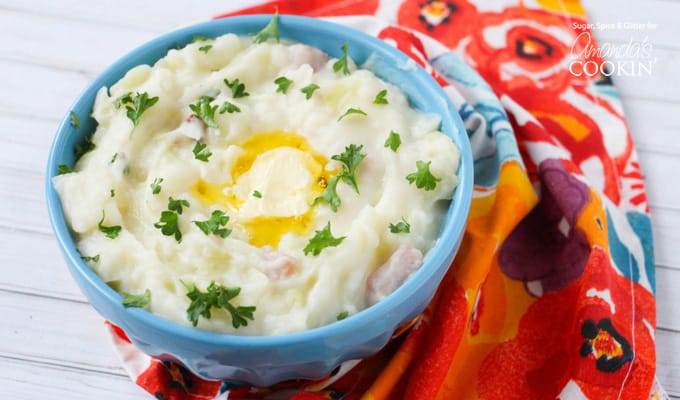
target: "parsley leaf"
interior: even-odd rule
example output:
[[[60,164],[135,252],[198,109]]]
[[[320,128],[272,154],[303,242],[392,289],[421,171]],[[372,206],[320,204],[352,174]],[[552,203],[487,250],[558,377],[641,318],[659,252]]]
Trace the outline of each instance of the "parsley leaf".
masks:
[[[192,43],[203,41],[213,40],[214,38],[202,35],[194,35],[192,39]]]
[[[73,127],[78,128],[80,127],[80,122],[77,115],[76,115],[74,111],[71,111],[69,112],[70,116],[70,122]]]
[[[100,258],[100,255],[98,254],[94,256],[81,256],[81,259],[85,262],[99,262]]]
[[[92,142],[92,137],[91,135],[87,137],[86,136],[85,142],[82,144],[79,143],[75,145],[75,153],[77,158],[81,157],[85,154],[95,149],[96,145]]]
[[[374,104],[378,104],[382,105],[387,104],[389,103],[387,99],[385,97],[387,94],[387,90],[385,89],[381,91],[375,96],[375,98],[373,102]]]
[[[110,162],[111,164],[115,163],[116,160],[118,156],[118,155],[117,151],[112,157]]]
[[[114,198],[113,197],[115,196],[115,191],[114,189],[110,189],[110,197]]]
[[[253,37],[253,42],[258,44],[267,41],[270,36],[274,37],[278,43],[280,40],[280,34],[278,28],[278,9],[268,24],[259,32]]]
[[[284,94],[286,94],[288,89],[293,83],[293,81],[283,76],[277,78],[274,82],[278,87],[276,91],[276,92],[280,92]]]
[[[215,99],[210,96],[203,96],[194,104],[190,104],[189,107],[200,120],[204,122],[207,126],[216,129],[220,127],[214,119],[214,115],[216,110],[218,109],[218,105],[212,106],[209,104]]]
[[[171,197],[170,196],[168,203],[168,210],[176,212],[178,214],[182,214],[183,210],[183,207],[190,207],[190,203],[187,200],[181,199],[176,200]]]
[[[337,315],[336,320],[339,321],[345,319],[349,316],[349,312],[347,311],[342,311]]]
[[[221,308],[230,313],[233,327],[237,328],[248,325],[248,319],[253,320],[253,314],[256,310],[256,306],[236,306],[229,302],[240,294],[241,288],[228,288],[213,281],[212,280],[205,292],[201,291],[194,284],[188,285],[183,283],[187,291],[186,296],[192,301],[187,309],[187,317],[195,327],[200,317],[211,319],[211,308]]]
[[[390,232],[393,233],[410,233],[410,225],[406,220],[402,218],[402,221],[401,221],[396,224],[389,223]]]
[[[339,72],[341,69],[344,75],[348,75],[352,72],[349,69],[348,47],[348,43],[345,43],[341,48],[343,52],[343,56],[339,59],[333,64],[333,68],[334,72]]]
[[[412,184],[415,182],[417,188],[426,190],[427,191],[435,190],[437,183],[442,180],[432,175],[429,168],[432,161],[424,162],[419,159],[416,163],[417,171],[406,176],[407,181]]]
[[[127,112],[127,116],[133,123],[134,128],[139,124],[142,114],[156,103],[159,99],[157,96],[150,98],[147,92],[140,93],[138,92],[133,95],[131,91],[121,96],[114,103],[115,108],[118,109],[122,106],[125,106]]]
[[[262,194],[258,190],[254,190],[256,191],[253,191],[252,196],[256,198],[262,198]]]
[[[306,95],[306,99],[309,100],[312,96],[315,90],[320,89],[319,85],[312,83],[299,90]]]
[[[169,196],[168,205],[168,210],[162,212],[159,222],[155,223],[154,227],[161,230],[161,233],[166,236],[174,236],[177,242],[181,244],[182,236],[180,229],[179,231],[178,217],[183,211],[183,207],[190,207],[189,201],[180,199],[176,200]]]
[[[206,45],[199,47],[199,49],[198,50],[206,54],[208,53],[213,46],[214,45]]]
[[[226,100],[220,108],[218,113],[223,114],[226,112],[228,113],[241,112],[241,109],[236,105]]]
[[[366,154],[361,152],[363,145],[349,144],[351,145],[345,147],[345,151],[343,153],[330,157],[333,159],[343,163],[343,172],[339,175],[342,180],[354,188],[357,193],[359,193],[356,177],[356,171],[360,163],[366,156]]]
[[[360,109],[356,108],[349,108],[344,114],[339,117],[337,121],[339,121],[351,114],[359,114],[365,116],[367,116],[367,113]]]
[[[230,83],[228,79],[224,79],[224,83],[231,89],[233,98],[237,98],[249,96],[249,92],[245,92],[245,84],[242,83],[237,79]]]
[[[72,173],[74,172],[74,170],[65,164],[59,164],[57,168],[57,175]]]
[[[122,228],[121,226],[104,226],[103,223],[105,218],[105,214],[103,210],[102,215],[102,217],[98,224],[98,228],[100,232],[104,233],[107,238],[113,239],[117,238]]]
[[[153,182],[152,182],[150,186],[152,190],[152,194],[155,195],[159,194],[160,193],[162,189],[161,184],[162,183],[164,179],[162,178],[155,178]]]
[[[394,152],[398,151],[397,150],[400,146],[402,142],[401,143],[400,135],[396,132],[392,130],[384,143],[384,147],[388,147]]]
[[[321,230],[315,231],[315,236],[310,239],[308,244],[303,250],[305,255],[312,253],[313,256],[318,256],[322,250],[328,247],[335,247],[342,243],[342,241],[347,237],[343,236],[338,238],[333,237],[331,231],[330,220],[325,227]]]
[[[126,307],[134,307],[143,308],[147,306],[150,302],[151,293],[149,289],[147,289],[141,294],[137,294],[123,293],[123,299],[121,302],[122,305]]]
[[[330,179],[323,193],[319,196],[314,199],[313,204],[314,206],[322,201],[324,201],[329,204],[333,212],[337,212],[338,209],[341,204],[341,200],[336,191],[338,182],[341,176],[337,175]]]
[[[182,234],[179,229],[178,222],[178,214],[174,212],[170,211],[162,211],[161,216],[159,222],[155,223],[154,227],[161,230],[161,233],[166,236],[174,236],[177,242],[181,243],[182,238]]]
[[[213,154],[207,149],[207,145],[199,142],[196,142],[195,146],[194,146],[193,150],[192,150],[195,156],[195,159],[205,162],[208,162],[209,157]]]
[[[217,210],[213,211],[209,220],[203,221],[193,221],[196,226],[206,235],[213,234],[220,237],[225,238],[231,234],[232,230],[224,228],[219,228],[227,225],[230,216],[226,216],[223,211]]]

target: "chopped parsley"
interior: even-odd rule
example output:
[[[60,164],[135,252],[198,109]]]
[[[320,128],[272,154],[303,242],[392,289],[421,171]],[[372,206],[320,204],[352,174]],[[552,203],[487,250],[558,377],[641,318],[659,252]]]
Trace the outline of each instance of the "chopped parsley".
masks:
[[[314,92],[315,91],[320,88],[317,84],[312,83],[299,90],[306,95],[306,99],[309,100],[312,96]]]
[[[115,191],[114,189],[110,189],[110,197],[114,198],[113,197],[115,196]]]
[[[80,126],[80,122],[78,117],[73,110],[69,112],[70,118],[70,124],[76,128],[79,128]]]
[[[99,262],[100,258],[100,255],[98,254],[94,256],[81,256],[81,259],[85,262]]]
[[[150,98],[147,92],[140,93],[138,92],[134,94],[131,91],[117,98],[114,103],[115,109],[120,109],[121,106],[125,106],[127,112],[127,116],[133,123],[134,128],[138,125],[143,113],[155,104],[160,99],[156,96]]]
[[[92,142],[92,138],[91,135],[87,137],[86,137],[85,141],[83,144],[79,143],[75,145],[75,153],[77,158],[81,157],[85,154],[95,149],[96,145]]]
[[[207,126],[216,129],[220,128],[215,119],[215,111],[217,111],[218,107],[217,105],[211,107],[210,103],[215,99],[213,97],[204,95],[195,103],[189,105],[190,108],[199,119],[204,122]]]
[[[293,83],[293,81],[283,76],[277,78],[274,82],[278,87],[276,91],[276,92],[280,92],[284,94],[286,94],[288,89]]]
[[[329,204],[333,212],[337,212],[338,209],[341,204],[341,200],[337,193],[337,184],[340,180],[340,176],[336,175],[330,179],[323,193],[319,196],[314,199],[313,206],[323,201]]]
[[[391,233],[410,233],[410,225],[406,220],[402,218],[402,221],[401,221],[396,224],[389,223],[389,228]]]
[[[206,54],[212,49],[213,45],[206,45],[199,47],[199,49],[198,50]]]
[[[67,174],[70,173],[74,172],[74,170],[65,164],[59,164],[57,168],[57,175]]]
[[[220,108],[219,111],[220,114],[224,114],[225,112],[230,113],[241,112],[241,109],[236,105],[228,101],[225,101]]]
[[[335,247],[342,243],[342,241],[347,237],[343,236],[337,238],[332,236],[330,220],[323,229],[315,231],[315,235],[310,239],[308,244],[303,250],[304,254],[307,255],[310,253],[314,256],[318,256],[322,250],[328,247]]]
[[[387,90],[385,89],[383,90],[381,90],[375,97],[375,98],[373,102],[375,104],[384,105],[389,103],[385,96],[387,95]]]
[[[168,203],[168,210],[162,212],[159,222],[155,223],[154,227],[161,230],[161,233],[166,236],[173,236],[178,243],[181,243],[182,238],[182,234],[179,228],[178,217],[183,211],[183,207],[190,207],[188,200],[176,200],[170,197]]]
[[[164,180],[163,178],[155,178],[153,182],[150,185],[151,190],[152,188],[152,194],[155,195],[159,194],[160,193],[162,189],[161,184]]]
[[[416,163],[417,171],[406,176],[407,181],[412,184],[415,183],[417,188],[427,190],[425,191],[430,191],[435,189],[437,184],[442,179],[436,177],[431,173],[429,168],[431,163],[431,161],[426,162],[419,160]]]
[[[123,293],[123,298],[121,304],[126,307],[131,307],[144,308],[150,303],[151,293],[149,289],[147,289],[141,294],[137,294]]]
[[[229,216],[226,216],[223,211],[218,210],[213,211],[209,220],[203,221],[193,221],[196,226],[206,235],[213,234],[220,237],[225,238],[230,235],[232,231],[230,229],[224,228],[229,220]]]
[[[117,151],[112,157],[110,162],[111,164],[115,163],[116,160],[118,156],[118,155]]]
[[[181,215],[183,212],[183,207],[190,207],[190,203],[186,200],[182,199],[174,199],[171,197],[169,197],[168,206],[168,210],[176,212],[176,213]]]
[[[262,194],[258,190],[254,190],[252,194],[253,197],[258,198],[262,198]]]
[[[366,154],[361,152],[363,145],[349,144],[351,145],[345,147],[345,151],[343,153],[330,157],[333,159],[343,163],[343,172],[339,175],[342,180],[354,188],[357,193],[359,192],[356,176],[356,171],[360,163],[366,156]]]
[[[248,326],[248,319],[253,320],[253,314],[256,310],[256,306],[237,306],[229,302],[240,294],[242,288],[229,288],[212,281],[204,292],[198,289],[195,284],[188,285],[182,282],[187,290],[186,296],[192,301],[187,309],[187,316],[192,325],[196,326],[200,317],[211,319],[211,308],[221,308],[228,312],[231,316],[232,322],[232,326],[237,329],[241,326]]]
[[[207,163],[209,158],[212,154],[204,143],[196,142],[196,143],[192,151],[193,151],[195,158],[196,159]]]
[[[204,41],[213,40],[214,38],[202,35],[194,35],[192,39],[192,43],[194,43]]]
[[[268,24],[259,32],[253,37],[253,43],[262,43],[268,40],[270,36],[276,39],[278,43],[280,40],[280,33],[278,29],[278,9]]]
[[[333,64],[333,68],[334,72],[339,72],[341,69],[344,75],[349,75],[351,72],[349,68],[348,46],[349,47],[348,43],[345,43],[341,48],[343,52],[343,56],[339,59]]]
[[[98,230],[103,233],[106,237],[110,239],[114,239],[117,238],[123,227],[119,226],[107,226],[103,225],[103,224],[105,217],[105,213],[103,210],[102,215],[102,217],[98,224]]]
[[[346,319],[349,315],[349,312],[347,311],[342,311],[336,316],[336,320],[339,321]]]
[[[384,147],[388,147],[394,152],[396,152],[400,146],[402,142],[401,141],[400,135],[396,132],[392,130],[384,143]]]
[[[231,82],[230,83],[228,79],[224,79],[224,83],[230,88],[232,92],[232,96],[234,99],[249,96],[249,93],[245,91],[245,84],[241,83],[238,78],[233,80],[235,81]]]
[[[339,117],[337,121],[339,121],[348,116],[352,114],[357,114],[365,116],[367,116],[367,113],[360,109],[356,108],[349,108],[344,114]]]

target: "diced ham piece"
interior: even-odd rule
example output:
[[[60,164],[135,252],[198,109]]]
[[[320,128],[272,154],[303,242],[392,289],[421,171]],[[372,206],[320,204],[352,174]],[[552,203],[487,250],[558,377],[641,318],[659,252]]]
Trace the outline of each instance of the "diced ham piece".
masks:
[[[368,284],[367,301],[369,305],[373,305],[381,300],[401,286],[409,277],[414,272],[422,265],[423,255],[421,251],[408,244],[402,244],[390,257],[385,263],[372,272],[368,279]]]
[[[297,268],[298,262],[295,258],[282,252],[275,250],[266,250],[262,255],[262,262],[258,265],[258,269],[266,275],[270,280],[277,281],[282,280],[292,275]]]
[[[306,64],[310,65],[314,71],[317,71],[324,66],[328,59],[327,54],[318,49],[310,46],[300,44],[296,44],[289,47],[292,54],[292,66],[296,67]]]

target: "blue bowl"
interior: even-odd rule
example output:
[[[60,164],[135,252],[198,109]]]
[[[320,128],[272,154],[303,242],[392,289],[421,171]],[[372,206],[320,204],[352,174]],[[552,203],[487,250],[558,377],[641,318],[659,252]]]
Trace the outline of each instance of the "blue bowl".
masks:
[[[243,382],[254,385],[263,386],[290,379],[318,379],[328,374],[344,361],[366,357],[377,352],[388,342],[395,331],[421,313],[430,301],[460,245],[470,206],[473,178],[471,153],[466,131],[454,107],[436,81],[420,67],[415,68],[408,57],[393,47],[373,37],[353,29],[318,19],[290,16],[280,16],[279,26],[282,37],[317,47],[334,57],[340,57],[342,43],[349,42],[349,54],[359,66],[370,58],[370,69],[381,78],[401,88],[408,96],[413,106],[421,111],[442,116],[441,130],[453,140],[461,150],[461,164],[458,171],[460,181],[442,226],[440,239],[426,257],[423,266],[398,289],[380,302],[346,319],[304,332],[274,336],[240,336],[207,332],[174,323],[139,308],[126,308],[121,305],[121,296],[111,288],[80,258],[52,181],[60,163],[72,166],[75,162],[74,148],[96,129],[96,122],[90,117],[96,93],[103,86],[109,87],[123,77],[128,70],[140,64],[153,64],[171,49],[190,43],[194,35],[217,36],[228,33],[251,35],[262,29],[271,19],[272,15],[253,15],[216,20],[188,27],[166,34],[134,50],[116,62],[96,78],[76,100],[71,109],[80,119],[80,127],[71,126],[68,112],[59,127],[50,152],[47,167],[46,191],[48,210],[53,230],[72,275],[88,300],[102,316],[122,328],[137,347],[144,352],[160,359],[177,361],[201,377]]]

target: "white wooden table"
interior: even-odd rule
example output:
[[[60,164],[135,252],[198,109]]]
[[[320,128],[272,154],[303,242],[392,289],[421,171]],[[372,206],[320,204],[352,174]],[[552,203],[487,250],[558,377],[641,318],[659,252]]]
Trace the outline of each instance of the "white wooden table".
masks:
[[[171,29],[256,2],[252,0],[216,2],[107,0],[92,2],[70,0],[0,0],[0,321],[0,393],[3,399],[151,399],[128,379],[105,333],[103,321],[88,304],[71,279],[49,227],[44,198],[44,166],[55,129],[75,98],[92,79],[109,64],[131,49]],[[647,35],[658,60],[650,77],[616,77],[644,171],[653,218],[658,293],[657,314],[657,342],[658,374],[661,382],[672,397],[680,398],[680,275],[680,215],[680,25],[680,0],[583,0],[593,22],[651,22],[657,24],[657,29],[596,31],[601,42],[624,43],[632,39],[642,41]]]

